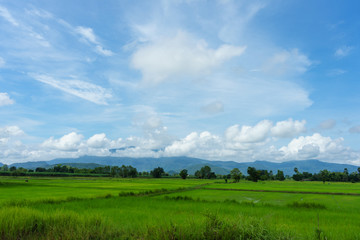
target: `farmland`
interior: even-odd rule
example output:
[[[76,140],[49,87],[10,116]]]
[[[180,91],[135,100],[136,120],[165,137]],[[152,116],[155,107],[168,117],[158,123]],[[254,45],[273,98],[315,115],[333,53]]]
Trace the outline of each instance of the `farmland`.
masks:
[[[44,178],[0,177],[0,239],[128,239],[245,239],[251,237],[251,239],[360,239],[360,184],[344,183],[323,184],[322,182],[268,181],[255,183],[246,181],[228,184],[218,180],[178,179],[65,178]]]

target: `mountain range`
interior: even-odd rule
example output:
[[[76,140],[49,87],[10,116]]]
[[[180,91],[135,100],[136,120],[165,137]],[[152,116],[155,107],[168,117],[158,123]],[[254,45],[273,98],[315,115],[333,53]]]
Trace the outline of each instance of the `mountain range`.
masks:
[[[86,156],[76,158],[59,158],[48,161],[44,161],[17,163],[11,164],[10,166],[22,167],[29,169],[35,169],[39,167],[49,168],[55,165],[60,164],[80,168],[93,168],[108,165],[113,166],[130,165],[134,167],[139,171],[149,171],[157,167],[162,167],[167,172],[178,172],[183,169],[187,169],[190,174],[194,174],[195,171],[206,165],[210,166],[216,174],[227,174],[234,168],[238,168],[245,175],[249,166],[258,169],[271,171],[275,174],[279,170],[283,170],[285,175],[293,175],[295,166],[301,172],[305,172],[316,173],[324,169],[336,172],[343,172],[346,167],[350,173],[357,171],[358,167],[353,165],[323,162],[318,160],[306,160],[288,161],[280,163],[277,163],[266,161],[244,162],[240,163],[232,161],[211,161],[203,159],[187,157],[172,157],[150,158],[112,157]]]

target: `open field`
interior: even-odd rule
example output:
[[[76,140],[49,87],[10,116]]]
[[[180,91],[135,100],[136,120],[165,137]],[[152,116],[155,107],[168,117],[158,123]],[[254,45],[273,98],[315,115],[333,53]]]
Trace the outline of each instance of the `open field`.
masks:
[[[360,193],[360,184],[342,183],[325,184],[316,182],[242,182],[234,184],[225,184],[215,180],[177,179],[133,179],[69,178],[32,178],[26,183],[24,178],[9,178],[0,178],[0,239],[51,239],[55,238],[72,239],[195,239],[360,239],[360,195],[334,195],[321,193]],[[279,191],[277,192],[257,192],[218,190],[220,189],[249,190],[249,189]],[[314,192],[307,195],[296,192]],[[294,191],[291,193],[285,193],[280,191]]]

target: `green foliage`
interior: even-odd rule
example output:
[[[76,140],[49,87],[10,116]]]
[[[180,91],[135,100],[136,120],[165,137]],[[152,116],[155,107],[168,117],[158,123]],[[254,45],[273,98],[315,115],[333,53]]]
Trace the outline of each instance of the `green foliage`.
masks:
[[[216,178],[216,174],[215,173],[211,171],[211,167],[207,166],[202,167],[200,170],[199,170],[195,172],[195,177],[202,179],[212,179]]]
[[[122,165],[121,167],[115,166],[111,167],[111,170],[109,170],[104,168],[103,167],[104,171],[110,171],[110,176],[113,177],[119,177],[126,178],[130,177],[132,178],[137,177],[138,173],[136,168],[133,168],[133,167],[129,165],[129,166]],[[97,168],[93,170],[96,171],[101,171],[102,168]]]
[[[188,171],[185,169],[184,169],[180,171],[179,175],[180,175],[182,179],[186,179],[188,175]]]
[[[275,178],[276,180],[283,181],[285,180],[284,172],[280,170],[278,170],[276,175]]]
[[[4,164],[1,168],[0,166],[0,171],[4,171],[5,172],[9,171],[9,168],[7,164]]]
[[[242,174],[238,168],[233,168],[235,169],[231,170],[230,175],[231,173],[231,178],[233,178],[235,182],[239,182],[241,178]]]
[[[165,172],[163,168],[159,167],[155,168],[150,172],[150,175],[154,177],[155,178],[161,178],[161,177]]]
[[[248,167],[247,171],[248,175],[247,179],[251,181],[256,182],[259,180],[260,180],[260,171],[256,170],[256,168],[252,167]]]

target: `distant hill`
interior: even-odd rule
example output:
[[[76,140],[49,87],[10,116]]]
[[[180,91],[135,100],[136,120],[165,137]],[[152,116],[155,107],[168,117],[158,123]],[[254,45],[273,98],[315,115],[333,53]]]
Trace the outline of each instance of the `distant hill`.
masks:
[[[1,168],[4,164],[0,162],[0,166]]]
[[[11,164],[10,167],[15,166],[17,168],[22,167],[28,169],[36,169],[38,167],[48,168],[50,167],[50,163],[49,165],[46,161],[40,161],[36,162],[31,162],[17,163]]]
[[[89,169],[94,169],[98,167],[104,167],[105,165],[98,164],[94,163],[64,163],[61,165],[66,165],[66,166],[78,168],[80,169],[84,168]],[[49,167],[53,167],[59,164],[52,164],[54,165],[49,165]]]
[[[207,165],[207,166],[211,167],[211,170],[217,174],[225,175],[230,173],[231,169],[228,169],[217,166],[213,164],[209,164],[203,163],[205,164],[200,164],[192,165],[185,168],[187,169],[189,174],[193,175],[196,171]]]
[[[346,167],[350,173],[357,171],[358,166],[349,165],[324,162],[316,160],[289,161],[281,163],[277,163],[265,161],[260,161],[240,163],[232,161],[211,161],[197,158],[183,157],[142,158],[118,157],[83,156],[78,158],[60,158],[49,161],[19,163],[15,163],[10,166],[22,167],[30,169],[34,169],[38,167],[43,167],[48,168],[54,165],[59,164],[67,165],[80,168],[95,168],[95,167],[108,165],[113,166],[130,165],[134,167],[139,171],[149,171],[157,167],[162,167],[166,171],[181,172],[179,171],[186,168],[191,175],[197,170],[206,165],[210,166],[216,174],[228,174],[234,167],[238,168],[243,174],[247,174],[247,169],[249,166],[257,169],[261,169],[271,171],[276,174],[277,170],[283,170],[285,175],[294,175],[294,168],[297,167],[300,172],[305,172],[316,173],[324,169],[332,171],[342,172]]]

